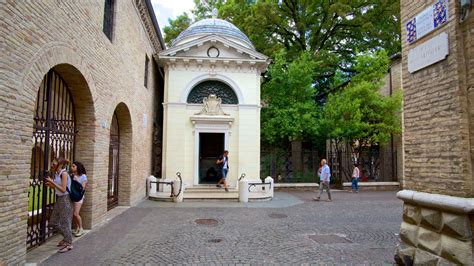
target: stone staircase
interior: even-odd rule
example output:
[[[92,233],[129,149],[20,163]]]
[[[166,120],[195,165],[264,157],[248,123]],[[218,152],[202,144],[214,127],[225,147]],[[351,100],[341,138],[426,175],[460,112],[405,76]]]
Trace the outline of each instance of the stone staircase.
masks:
[[[229,188],[229,190],[227,193],[223,188],[219,188],[214,185],[201,185],[198,186],[186,188],[184,195],[184,201],[214,201],[212,200],[221,201],[238,201],[239,195],[239,191],[235,188]]]

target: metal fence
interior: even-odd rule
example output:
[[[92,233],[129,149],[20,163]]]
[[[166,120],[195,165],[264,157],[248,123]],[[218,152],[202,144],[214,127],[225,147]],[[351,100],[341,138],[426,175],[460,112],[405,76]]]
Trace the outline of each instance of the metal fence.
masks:
[[[353,165],[356,161],[359,165],[361,181],[373,181],[377,182],[388,181],[398,181],[397,164],[398,166],[397,157],[397,151],[389,152],[369,151],[367,152],[361,152],[357,157],[355,154],[348,152],[332,152],[328,153],[328,164],[331,169],[332,178],[337,182],[348,182],[351,180],[353,168]]]
[[[318,182],[317,173],[319,167],[320,161],[323,157],[319,155],[317,151],[308,151],[306,150],[301,152],[301,161],[297,162],[294,162],[290,151],[286,152],[287,151],[261,151],[261,171],[260,173],[261,177],[272,176],[275,182],[286,183],[297,183]]]
[[[321,159],[326,158],[332,174],[332,183],[339,184],[350,181],[354,162],[358,161],[362,181],[397,181],[398,177],[397,168],[398,168],[397,155],[396,151],[391,152],[381,151],[362,152],[357,156],[349,152],[330,152],[323,154],[313,151],[305,150],[301,152],[301,161],[294,163],[290,151],[277,151],[279,152],[262,151],[261,156],[261,177],[272,176],[276,182],[285,183],[295,183],[320,182],[317,173],[319,168]]]

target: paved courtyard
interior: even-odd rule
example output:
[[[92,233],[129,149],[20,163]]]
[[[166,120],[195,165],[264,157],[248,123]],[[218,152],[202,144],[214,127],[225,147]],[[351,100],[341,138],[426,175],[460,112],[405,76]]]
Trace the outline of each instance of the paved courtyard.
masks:
[[[65,254],[55,254],[42,264],[46,265],[141,264],[306,264],[374,264],[378,265],[392,264],[401,222],[402,204],[395,196],[395,192],[363,192],[357,195],[345,192],[334,192],[332,203],[311,201],[315,192],[276,192],[274,201],[268,202],[260,202],[245,204],[230,202],[186,202],[179,204],[149,201],[144,201],[137,206],[129,209],[115,218],[109,223],[84,236],[74,243],[74,250]],[[196,219],[213,219],[217,221],[204,220],[204,224],[196,224]]]

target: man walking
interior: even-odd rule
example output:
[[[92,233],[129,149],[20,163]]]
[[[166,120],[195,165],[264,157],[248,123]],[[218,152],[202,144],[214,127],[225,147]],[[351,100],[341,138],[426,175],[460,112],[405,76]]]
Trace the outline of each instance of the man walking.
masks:
[[[330,176],[331,178],[330,170],[329,166],[327,164],[325,159],[324,158],[321,162],[322,167],[320,178],[320,184],[319,191],[320,189],[319,196],[313,199],[316,201],[319,201],[321,196],[322,195],[324,190],[326,190],[328,194],[328,202],[331,202],[330,183]]]
[[[229,170],[228,157],[229,152],[226,150],[224,150],[223,154],[221,157],[220,156],[216,162],[217,166],[218,164],[221,171],[222,178],[220,180],[217,184],[218,188],[222,182],[224,186],[226,192],[228,192],[227,182],[226,181],[228,170]]]

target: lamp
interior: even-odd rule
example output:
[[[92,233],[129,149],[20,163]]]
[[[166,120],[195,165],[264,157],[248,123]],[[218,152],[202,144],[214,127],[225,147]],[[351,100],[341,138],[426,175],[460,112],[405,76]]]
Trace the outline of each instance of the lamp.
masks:
[[[458,23],[463,23],[468,18],[470,11],[470,10],[472,7],[472,0],[459,0],[460,2],[461,11],[461,15],[460,22]]]

